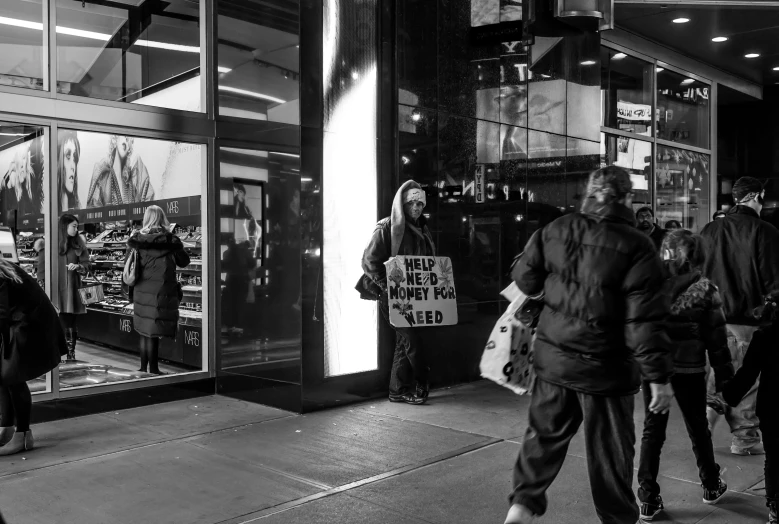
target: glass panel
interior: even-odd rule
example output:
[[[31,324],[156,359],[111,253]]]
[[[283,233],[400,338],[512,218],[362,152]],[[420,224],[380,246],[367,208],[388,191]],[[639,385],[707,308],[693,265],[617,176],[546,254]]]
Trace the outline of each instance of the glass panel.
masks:
[[[220,152],[220,224],[219,247],[221,258],[221,373],[247,377],[256,377],[300,384],[301,318],[301,186],[311,186],[311,178],[300,176],[300,159],[298,155],[221,147]],[[306,250],[306,257],[312,261],[320,257],[320,250]]]
[[[50,179],[46,174],[49,168],[48,155],[48,128],[0,122],[0,175],[2,179],[0,186],[0,225],[11,228],[15,236],[17,253],[22,268],[37,280],[41,286],[46,287],[46,226],[48,214],[48,206],[46,185]],[[28,382],[32,393],[42,393],[51,391],[50,374]]]
[[[155,377],[158,370],[169,375],[205,369],[207,365],[202,319],[206,314],[204,289],[206,234],[202,223],[201,187],[203,176],[205,149],[202,145],[62,129],[58,133],[58,175],[60,212],[58,243],[62,241],[66,254],[56,254],[57,288],[54,299],[70,337],[76,341],[75,358],[60,366],[60,388],[64,389]],[[132,290],[132,302],[121,282],[128,238],[138,230],[137,249],[141,275]],[[159,206],[170,223],[169,230],[142,224],[151,205]],[[67,232],[65,227],[75,220],[79,231]],[[79,287],[87,287],[89,293],[80,292]],[[149,366],[144,369],[144,354]]]
[[[625,168],[630,173],[634,191],[633,206],[634,211],[645,206],[651,206],[651,196],[650,191],[652,160],[652,143],[630,138],[607,134],[601,134],[601,150],[602,166],[615,165]]]
[[[295,124],[300,124],[299,61],[299,0],[219,0],[217,4],[219,41],[218,54],[219,83],[218,88],[219,115],[231,116]]]
[[[680,74],[671,71],[658,68],[657,78],[658,90],[657,109],[656,113],[658,138],[668,140],[682,144],[705,148],[709,148],[709,136],[710,108],[709,97],[710,89],[708,85]]]
[[[437,1],[423,0],[402,0],[398,2],[397,19],[397,40],[398,97],[400,103],[430,108],[437,108],[437,55],[434,50],[437,49]]]
[[[157,2],[153,0],[131,0],[123,2],[105,2],[101,0],[55,0],[57,11],[57,89],[59,93],[189,111],[203,111],[203,87],[200,78],[200,0],[182,2]]]
[[[46,14],[48,2],[39,0],[3,0],[0,10],[0,85],[44,90],[48,90],[48,51],[45,44],[48,39],[48,18]]]
[[[658,145],[656,163],[656,192],[657,206],[656,211],[657,221],[660,226],[666,227],[669,220],[676,220],[686,229],[697,232],[710,220],[709,204],[710,164],[709,155]]]
[[[654,76],[652,69],[654,65],[609,48],[601,47],[601,85],[602,125],[613,128],[646,136],[652,136],[652,124],[651,120],[653,89],[652,84]]]

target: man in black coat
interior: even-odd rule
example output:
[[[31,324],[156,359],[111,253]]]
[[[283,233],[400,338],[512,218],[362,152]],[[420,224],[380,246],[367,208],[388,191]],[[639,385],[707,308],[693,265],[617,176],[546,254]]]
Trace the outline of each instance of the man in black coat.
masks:
[[[709,254],[703,269],[704,275],[718,286],[723,302],[728,332],[728,344],[736,371],[742,365],[744,356],[759,323],[754,314],[754,309],[763,305],[765,297],[779,292],[779,230],[760,218],[765,190],[760,181],[750,177],[742,177],[734,184],[732,192],[736,206],[731,209],[725,217],[711,222],[700,233],[708,242]],[[759,422],[755,409],[759,381],[747,392],[740,404],[732,409],[716,400],[713,373],[709,376],[709,421],[712,426],[723,412],[730,426],[732,435],[731,453],[738,455],[764,454],[759,431]]]
[[[655,220],[654,212],[650,207],[646,206],[636,210],[636,219],[638,229],[650,237],[655,246],[658,253],[667,232],[666,230],[658,226]]]
[[[529,424],[514,471],[514,489],[506,524],[524,524],[547,510],[546,492],[562,467],[570,441],[583,423],[590,482],[598,515],[602,523],[624,524],[637,522],[640,513],[632,490],[635,439],[634,398],[643,378],[650,383],[652,395],[651,412],[666,413],[673,395],[668,381],[674,370],[669,340],[662,325],[669,312],[669,301],[658,292],[663,282],[660,258],[648,237],[637,230],[631,208],[632,186],[628,172],[614,165],[591,173],[581,211],[560,218],[533,234],[513,271],[513,279],[528,297],[544,292],[544,307],[537,330],[534,365],[537,376],[529,410]]]

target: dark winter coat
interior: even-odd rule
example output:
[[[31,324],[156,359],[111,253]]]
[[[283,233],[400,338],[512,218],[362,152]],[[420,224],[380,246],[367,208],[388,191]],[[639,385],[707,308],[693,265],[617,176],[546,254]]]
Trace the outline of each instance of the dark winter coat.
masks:
[[[700,271],[693,271],[687,274],[668,277],[662,291],[671,301],[671,312],[667,322],[667,331],[674,348],[674,364],[676,373],[706,373],[707,352],[718,383],[731,379],[733,372],[730,353],[727,343],[727,334],[725,318],[718,290],[712,282],[701,275]]]
[[[668,231],[664,229],[657,225],[656,225],[648,235],[655,246],[656,250],[659,252],[661,248],[664,239]]]
[[[701,233],[708,243],[708,255],[702,273],[718,287],[722,298],[726,319],[729,324],[750,325],[758,325],[759,321],[754,317],[753,312],[755,308],[763,305],[765,296],[779,290],[779,230],[767,222],[761,220],[757,212],[746,206],[739,205],[734,208],[723,218],[715,220],[705,226]]]
[[[89,254],[86,245],[86,241],[82,235],[81,238],[80,247],[73,247],[69,242],[66,254],[58,256],[59,272],[58,286],[59,292],[57,305],[60,313],[79,314],[86,314],[86,308],[82,302],[78,291],[82,286],[82,276],[86,275],[90,268]],[[67,271],[67,265],[72,263],[80,266],[79,271]]]
[[[625,205],[615,204],[594,207],[586,213],[573,213],[557,219],[533,235],[515,266],[512,275],[519,288],[530,297],[544,291],[544,306],[537,330],[534,365],[538,376],[545,381],[588,394],[618,396],[634,394],[639,389],[641,378],[656,383],[666,383],[674,371],[670,343],[663,327],[671,305],[659,291],[664,283],[660,259],[650,239],[636,229],[633,213]]]
[[[0,352],[0,385],[12,385],[28,381],[44,375],[59,364],[62,356],[67,353],[65,337],[56,311],[45,292],[33,278],[17,266],[15,271],[22,280],[22,284],[0,277],[0,330],[2,341]]]
[[[191,262],[180,239],[172,233],[162,229],[153,229],[147,233],[135,232],[128,241],[128,248],[137,250],[139,257],[140,276],[132,291],[134,306],[134,328],[139,334],[149,337],[162,337],[175,338],[179,315],[179,307],[182,296],[181,287],[177,280],[176,267],[185,267]]]
[[[356,288],[364,299],[376,300],[380,294],[386,290],[386,268],[384,264],[391,258],[391,225],[390,216],[378,222],[370,241],[363,254],[362,265],[364,276],[358,283]],[[405,231],[399,248],[398,255],[417,256],[430,256],[435,255],[435,248],[424,215],[418,219],[418,227],[424,238],[412,230],[407,222]]]

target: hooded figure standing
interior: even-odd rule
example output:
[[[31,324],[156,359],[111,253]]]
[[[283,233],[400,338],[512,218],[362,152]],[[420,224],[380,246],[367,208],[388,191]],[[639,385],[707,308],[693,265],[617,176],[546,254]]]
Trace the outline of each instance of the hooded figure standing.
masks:
[[[383,219],[378,223],[371,239],[364,252],[362,264],[364,275],[357,287],[363,299],[378,300],[383,317],[389,324],[389,314],[385,262],[397,255],[416,256],[435,256],[435,247],[422,212],[426,204],[426,193],[416,181],[407,181],[400,187],[394,198],[391,216]],[[425,402],[429,393],[428,373],[429,367],[423,352],[419,336],[414,328],[399,328],[392,326],[396,333],[396,344],[389,388],[389,401],[418,405]]]

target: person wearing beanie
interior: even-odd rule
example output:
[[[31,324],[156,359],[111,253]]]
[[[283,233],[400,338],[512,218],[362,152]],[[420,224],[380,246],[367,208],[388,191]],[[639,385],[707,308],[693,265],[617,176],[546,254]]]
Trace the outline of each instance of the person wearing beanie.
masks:
[[[779,230],[760,218],[765,192],[761,181],[751,177],[742,177],[734,184],[732,192],[735,205],[724,218],[716,219],[705,226],[700,235],[708,242],[709,255],[703,267],[703,274],[720,289],[727,325],[729,350],[736,370],[741,367],[745,353],[760,322],[753,312],[764,304],[765,297],[779,292]],[[760,424],[756,412],[756,405],[759,380],[752,386],[737,406],[731,407],[722,402],[716,394],[713,372],[709,372],[709,387],[708,418],[712,429],[721,414],[725,416],[732,433],[731,453],[738,455],[764,454],[764,449],[759,430]]]
[[[652,395],[647,410],[658,415],[668,411],[673,394],[669,381],[674,371],[671,344],[663,325],[670,312],[670,300],[658,292],[664,282],[660,257],[650,239],[637,229],[632,207],[632,185],[627,170],[612,165],[591,173],[581,211],[558,218],[533,234],[512,270],[512,278],[526,296],[544,295],[544,305],[536,332],[534,367],[537,377],[530,401],[528,426],[514,470],[511,506],[505,524],[526,524],[547,511],[546,492],[562,468],[570,442],[583,424],[591,490],[598,515],[603,523],[637,523],[640,512],[632,489],[635,446],[634,401],[643,377]]]
[[[636,211],[637,228],[650,237],[659,253],[659,251],[661,246],[666,233],[667,232],[656,224],[653,210],[649,206],[645,206]]]
[[[364,252],[362,263],[364,275],[356,287],[363,299],[378,300],[382,314],[389,325],[389,309],[387,291],[385,262],[397,255],[416,256],[435,256],[435,247],[423,213],[426,202],[425,190],[416,182],[410,179],[402,185],[395,195],[390,217],[385,218],[378,223],[371,239]],[[429,368],[419,336],[415,328],[399,328],[392,326],[396,333],[396,343],[389,388],[389,401],[394,402],[403,402],[414,405],[424,404],[429,394]]]

